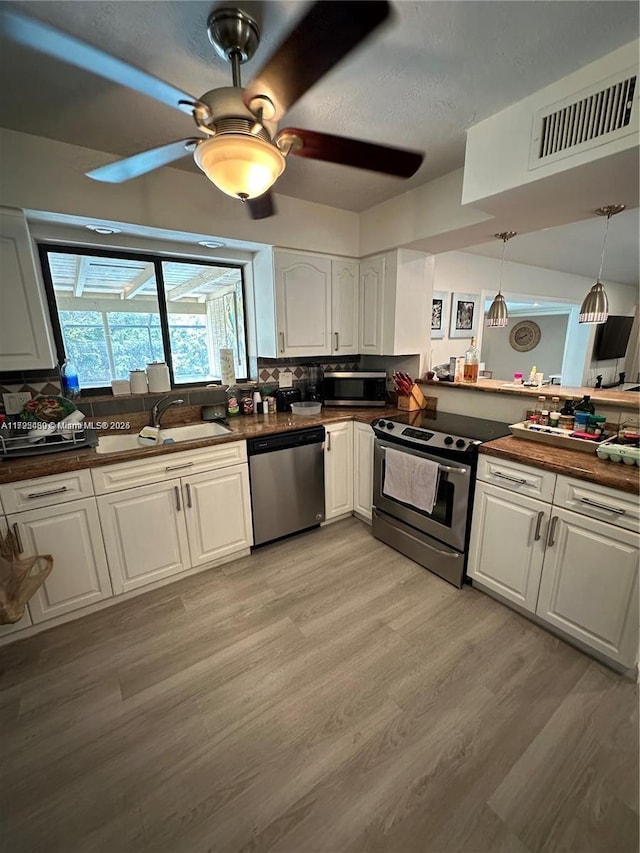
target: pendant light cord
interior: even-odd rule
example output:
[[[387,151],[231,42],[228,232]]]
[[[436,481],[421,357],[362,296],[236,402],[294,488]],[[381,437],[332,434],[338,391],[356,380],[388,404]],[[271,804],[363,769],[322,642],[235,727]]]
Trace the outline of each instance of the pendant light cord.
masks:
[[[501,289],[503,277],[503,271],[507,239],[506,235],[503,239],[503,246],[501,264],[499,283],[499,287],[498,294],[501,295]]]
[[[611,216],[610,212],[607,216],[605,230],[602,247],[600,266],[597,282],[601,283],[605,253],[609,224]]]

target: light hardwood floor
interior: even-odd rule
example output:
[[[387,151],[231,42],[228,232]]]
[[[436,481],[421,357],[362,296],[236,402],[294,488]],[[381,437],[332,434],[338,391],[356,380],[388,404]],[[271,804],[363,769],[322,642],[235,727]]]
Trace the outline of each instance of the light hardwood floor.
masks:
[[[638,727],[636,686],[474,589],[457,590],[371,537],[369,528],[353,519],[258,550],[255,554],[0,650],[0,847],[8,853],[277,853],[536,853],[540,851],[634,853],[638,848]]]

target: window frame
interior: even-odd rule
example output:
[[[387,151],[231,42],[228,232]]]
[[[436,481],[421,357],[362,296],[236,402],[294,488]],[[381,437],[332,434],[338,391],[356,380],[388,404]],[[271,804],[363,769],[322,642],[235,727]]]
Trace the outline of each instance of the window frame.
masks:
[[[62,328],[48,256],[48,252],[141,261],[153,264],[158,300],[158,309],[164,353],[170,376],[171,390],[192,387],[204,387],[211,384],[221,384],[220,380],[205,380],[200,382],[176,383],[174,374],[165,284],[162,266],[163,262],[172,262],[217,268],[235,269],[239,272],[242,290],[244,316],[243,320],[244,334],[244,345],[247,362],[247,373],[249,366],[247,299],[244,271],[244,264],[234,261],[212,261],[202,258],[184,257],[167,253],[157,254],[144,251],[109,249],[64,243],[54,243],[38,240],[37,247],[56,352],[59,364],[63,363],[66,357]],[[81,389],[81,396],[88,397],[111,393],[111,385]],[[248,376],[236,378],[238,382],[250,381]]]

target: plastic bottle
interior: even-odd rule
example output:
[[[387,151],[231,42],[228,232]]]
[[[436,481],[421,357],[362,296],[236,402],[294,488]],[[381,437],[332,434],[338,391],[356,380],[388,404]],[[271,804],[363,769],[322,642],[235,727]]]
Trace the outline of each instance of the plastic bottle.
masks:
[[[465,354],[463,377],[463,381],[467,383],[476,383],[478,379],[479,365],[479,351],[475,345],[475,338],[471,338],[471,343]]]
[[[237,390],[235,386],[229,386],[226,392],[227,396],[227,416],[234,416],[239,415],[240,410],[238,400]]]
[[[62,394],[69,399],[74,399],[80,396],[80,387],[77,370],[73,364],[66,358],[60,369],[60,373],[62,389]]]
[[[534,365],[531,370],[529,375],[528,382],[529,385],[533,385],[537,384],[536,377],[537,371],[537,367]]]
[[[259,390],[253,391],[253,405],[254,413],[263,413],[263,403],[261,394]]]

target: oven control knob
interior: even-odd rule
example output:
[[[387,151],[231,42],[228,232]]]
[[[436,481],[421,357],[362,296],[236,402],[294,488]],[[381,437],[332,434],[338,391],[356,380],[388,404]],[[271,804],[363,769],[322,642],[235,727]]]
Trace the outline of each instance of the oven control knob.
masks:
[[[456,447],[458,448],[462,448],[464,447],[466,443],[464,439],[459,438],[456,442]]]
[[[386,423],[383,419],[379,419],[376,425],[377,426],[381,428],[385,428],[383,427],[387,424]]]
[[[386,428],[389,430],[393,430],[394,428],[394,423],[390,421],[386,423]]]
[[[446,436],[444,439],[444,441],[445,445],[449,445],[453,444],[453,438],[450,436]]]

